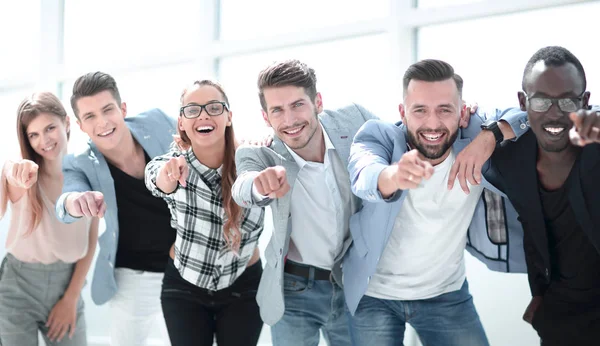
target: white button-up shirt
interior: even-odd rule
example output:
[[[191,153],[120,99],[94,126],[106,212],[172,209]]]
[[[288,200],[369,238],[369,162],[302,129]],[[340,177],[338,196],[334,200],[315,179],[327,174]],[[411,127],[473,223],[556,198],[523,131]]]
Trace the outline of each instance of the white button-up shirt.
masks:
[[[288,224],[291,229],[291,239],[288,254],[288,259],[297,262],[325,269],[330,270],[338,256],[343,250],[344,242],[349,236],[349,219],[354,208],[351,196],[349,176],[347,170],[325,130],[322,127],[326,150],[323,163],[306,161],[288,147],[286,147],[299,166],[299,172],[293,186],[292,192],[292,202],[290,207],[291,219]]]
[[[286,147],[298,165],[299,171],[290,193],[292,194],[288,226],[291,230],[291,238],[287,258],[292,261],[330,270],[343,250],[345,240],[349,238],[349,220],[357,206],[351,192],[349,176],[346,166],[340,158],[324,128],[322,127],[326,151],[323,163],[307,161],[300,157],[290,148]],[[253,193],[256,199],[266,198],[258,193],[253,186]]]

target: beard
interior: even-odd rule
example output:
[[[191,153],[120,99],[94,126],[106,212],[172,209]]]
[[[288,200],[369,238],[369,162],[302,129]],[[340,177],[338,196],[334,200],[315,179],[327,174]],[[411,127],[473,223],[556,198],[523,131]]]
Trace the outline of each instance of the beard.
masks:
[[[423,142],[418,134],[421,132],[426,132],[430,129],[418,130],[416,134],[407,129],[408,141],[411,147],[415,148],[426,158],[432,160],[438,159],[443,156],[454,143],[458,136],[458,128],[455,132],[448,136],[449,131],[445,130],[442,132],[446,133],[446,140],[440,144],[432,145]],[[434,130],[439,132],[439,130]]]

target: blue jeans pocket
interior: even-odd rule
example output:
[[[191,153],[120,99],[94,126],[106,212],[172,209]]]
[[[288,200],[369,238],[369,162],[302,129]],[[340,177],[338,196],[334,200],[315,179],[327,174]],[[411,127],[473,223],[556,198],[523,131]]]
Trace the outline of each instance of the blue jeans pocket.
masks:
[[[299,294],[305,292],[308,288],[307,279],[302,277],[290,274],[284,273],[283,284],[283,289],[286,294]]]

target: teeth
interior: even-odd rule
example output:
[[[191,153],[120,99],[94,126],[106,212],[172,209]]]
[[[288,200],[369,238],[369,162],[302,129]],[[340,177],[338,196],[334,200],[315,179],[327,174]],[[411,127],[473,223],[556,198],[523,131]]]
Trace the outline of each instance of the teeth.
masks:
[[[55,144],[48,147],[44,148],[41,149],[44,151],[49,151],[53,149],[55,149],[53,148],[57,145]]]
[[[554,135],[561,133],[564,129],[565,128],[555,127],[548,127],[544,129]]]
[[[214,127],[212,126],[200,126],[196,128],[196,131],[203,131],[207,130],[210,131],[214,130]]]
[[[113,129],[107,131],[106,132],[100,133],[99,132],[99,136],[106,136],[110,134],[115,130]]]
[[[291,134],[295,134],[299,132],[301,132],[299,131],[303,128],[302,127],[298,127],[300,128],[297,128],[293,130],[289,130],[285,131],[286,133]]]
[[[432,141],[435,140],[439,139],[441,136],[441,134],[432,135],[430,134],[423,134],[423,136],[427,139]]]

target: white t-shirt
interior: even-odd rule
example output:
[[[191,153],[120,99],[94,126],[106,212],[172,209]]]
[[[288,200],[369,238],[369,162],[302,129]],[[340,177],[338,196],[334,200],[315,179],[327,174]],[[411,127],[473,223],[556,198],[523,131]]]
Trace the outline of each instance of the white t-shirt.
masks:
[[[379,262],[376,273],[372,276],[366,294],[375,298],[395,300],[418,300],[431,298],[460,289],[465,279],[464,253],[466,242],[466,235],[475,209],[483,189],[481,186],[469,186],[470,194],[463,192],[457,180],[452,190],[448,190],[447,183],[450,170],[455,158],[454,151],[441,163],[434,167],[434,173],[430,179],[422,181],[418,188],[405,191],[407,195],[397,216],[388,242]]]

